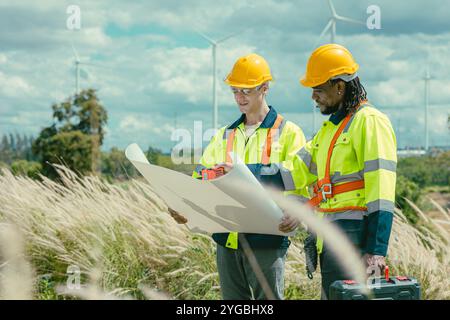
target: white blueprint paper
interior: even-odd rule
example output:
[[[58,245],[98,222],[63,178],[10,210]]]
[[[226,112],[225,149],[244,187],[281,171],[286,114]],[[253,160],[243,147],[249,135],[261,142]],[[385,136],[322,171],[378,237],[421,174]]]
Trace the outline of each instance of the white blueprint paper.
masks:
[[[134,143],[128,146],[125,151],[126,156],[150,184],[154,190],[166,203],[169,207],[183,215],[188,219],[187,227],[193,232],[210,233],[235,231],[239,232],[284,235],[292,235],[278,231],[278,226],[283,215],[280,209],[249,170],[246,165],[239,161],[235,163],[232,170],[227,174],[214,180],[207,181],[199,180],[172,170],[150,164],[138,145]]]

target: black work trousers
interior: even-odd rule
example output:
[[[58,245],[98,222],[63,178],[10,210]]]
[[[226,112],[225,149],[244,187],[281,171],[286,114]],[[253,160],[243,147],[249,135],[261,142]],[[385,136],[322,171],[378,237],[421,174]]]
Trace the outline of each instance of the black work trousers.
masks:
[[[343,269],[335,256],[331,251],[326,241],[324,241],[322,252],[320,255],[320,265],[322,280],[321,300],[325,300],[328,299],[330,285],[335,281],[342,280],[351,279],[349,274]],[[362,256],[365,243],[364,239],[367,231],[367,221],[365,217],[363,220],[338,220],[331,222],[344,233],[360,255]],[[345,260],[345,257],[341,258]]]

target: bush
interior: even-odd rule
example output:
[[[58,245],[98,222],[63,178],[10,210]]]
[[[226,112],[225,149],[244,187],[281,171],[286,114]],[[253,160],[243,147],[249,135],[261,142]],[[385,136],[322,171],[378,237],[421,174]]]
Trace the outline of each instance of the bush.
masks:
[[[40,163],[31,161],[23,160],[15,160],[11,165],[11,171],[12,171],[14,175],[24,175],[34,179],[37,179],[42,169],[42,165]]]
[[[450,184],[450,151],[446,152],[443,152],[439,154],[421,157],[412,157],[399,159],[397,172],[399,176],[403,176],[415,183],[422,188],[427,186],[438,185],[445,186]]]
[[[58,175],[52,164],[63,164],[78,174],[83,175],[90,174],[92,167],[92,136],[85,134],[80,131],[62,131],[58,133],[51,127],[42,131],[40,135],[35,141],[32,148],[34,153],[40,158],[42,166],[42,174],[52,179],[56,179]]]
[[[126,180],[129,178],[134,178],[138,176],[138,173],[131,162],[127,159],[123,150],[113,147],[110,152],[101,154],[101,171],[103,176],[110,182],[117,180],[121,181]]]
[[[416,224],[418,220],[418,217],[416,213],[407,203],[404,198],[408,199],[417,204],[421,196],[421,188],[415,183],[407,178],[403,176],[398,176],[396,184],[396,203],[399,208],[401,208],[404,214],[411,223]]]

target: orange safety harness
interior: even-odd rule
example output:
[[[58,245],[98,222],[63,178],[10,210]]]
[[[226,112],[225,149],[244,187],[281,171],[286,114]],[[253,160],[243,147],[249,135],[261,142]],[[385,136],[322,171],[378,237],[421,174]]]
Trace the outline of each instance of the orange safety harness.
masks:
[[[328,151],[325,172],[325,177],[317,182],[314,186],[314,197],[309,200],[308,204],[314,207],[317,207],[316,210],[320,212],[338,212],[350,210],[358,210],[367,211],[367,207],[349,206],[337,208],[319,208],[318,206],[321,202],[334,197],[335,195],[364,188],[364,179],[343,183],[338,185],[334,185],[331,183],[330,172],[330,163],[332,154],[337,140],[354,113],[349,113],[344,119],[332,139]],[[355,110],[355,113],[359,106],[368,101],[362,101]]]
[[[273,126],[268,131],[266,141],[263,150],[261,162],[263,165],[267,165],[270,163],[271,149],[272,141],[277,130],[280,126],[283,120],[282,116],[278,114]],[[232,159],[230,154],[233,150],[233,146],[236,132],[237,128],[235,128],[229,135],[227,140],[226,157],[226,161],[232,164]],[[238,232],[230,232],[227,239],[226,248],[237,249],[238,245]]]
[[[266,141],[263,150],[261,162],[264,165],[268,165],[270,162],[271,148],[273,137],[277,130],[280,126],[283,120],[282,116],[278,114],[273,126],[268,131]],[[227,141],[226,156],[226,161],[232,164],[232,159],[230,154],[233,150],[233,146],[236,132],[237,128],[235,128],[230,134]]]

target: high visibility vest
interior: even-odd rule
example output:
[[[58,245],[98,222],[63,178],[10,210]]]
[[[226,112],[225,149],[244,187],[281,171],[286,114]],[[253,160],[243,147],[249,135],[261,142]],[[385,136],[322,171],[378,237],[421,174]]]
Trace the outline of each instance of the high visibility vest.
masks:
[[[305,145],[306,141],[302,130],[292,122],[286,120],[276,112],[274,108],[270,107],[270,111],[259,127],[250,137],[246,136],[244,123],[245,117],[244,115],[232,124],[223,128],[219,129],[208,145],[203,154],[199,164],[194,171],[193,178],[200,178],[201,169],[210,168],[217,164],[227,162],[233,162],[229,156],[229,152],[232,151],[240,158],[241,158],[258,180],[264,185],[270,185],[285,190],[284,177],[280,171],[280,163],[286,160],[293,160],[299,150]],[[286,195],[292,195],[299,199],[299,201],[305,202],[310,198],[306,186],[305,188],[285,192]],[[224,246],[235,249],[238,247],[238,238],[237,233],[230,233]]]
[[[334,134],[329,146],[327,155],[324,175],[324,179],[317,180],[313,187],[314,197],[307,202],[313,207],[318,207],[316,209],[321,212],[340,212],[350,210],[358,210],[367,211],[367,207],[349,206],[344,206],[336,208],[319,208],[319,204],[327,199],[332,198],[339,194],[356,190],[364,189],[364,178],[356,178],[352,181],[343,182],[339,184],[335,183],[332,183],[330,175],[330,164],[335,145],[341,133],[342,133],[346,126],[352,118],[353,112],[346,115],[342,122],[339,125],[337,130]],[[358,105],[355,111],[359,110],[359,105]],[[366,101],[362,102],[366,104]]]
[[[290,171],[289,183],[285,184],[288,190],[292,190],[306,186],[314,186],[314,196],[310,203],[315,206],[320,215],[325,217],[329,220],[348,219],[362,219],[366,215],[379,211],[393,212],[394,208],[397,157],[396,152],[396,138],[390,122],[386,116],[366,102],[363,102],[356,112],[348,115],[337,124],[330,121],[325,121],[315,137],[300,150],[293,161],[286,161],[282,163],[283,171]],[[321,250],[321,243],[318,243],[318,249]]]

